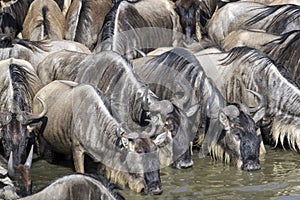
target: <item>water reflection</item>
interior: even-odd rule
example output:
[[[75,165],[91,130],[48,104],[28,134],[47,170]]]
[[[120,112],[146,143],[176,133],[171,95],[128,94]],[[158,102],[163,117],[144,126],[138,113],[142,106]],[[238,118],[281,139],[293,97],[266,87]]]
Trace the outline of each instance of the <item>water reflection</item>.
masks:
[[[291,151],[275,150],[269,148],[267,153],[261,160],[261,170],[252,172],[242,171],[232,166],[224,165],[222,163],[213,161],[209,158],[198,158],[197,153],[194,153],[194,167],[183,170],[178,170],[170,168],[165,168],[161,170],[161,177],[164,191],[162,195],[156,196],[145,196],[138,194],[126,189],[120,192],[126,199],[174,199],[181,200],[192,199],[277,199],[281,200],[290,199],[300,199],[300,182],[298,177],[300,173],[300,169],[299,154]],[[63,175],[72,173],[71,167],[66,167],[55,165],[50,165],[45,161],[41,160],[33,163],[33,179],[35,187],[34,190],[42,187],[50,180]]]

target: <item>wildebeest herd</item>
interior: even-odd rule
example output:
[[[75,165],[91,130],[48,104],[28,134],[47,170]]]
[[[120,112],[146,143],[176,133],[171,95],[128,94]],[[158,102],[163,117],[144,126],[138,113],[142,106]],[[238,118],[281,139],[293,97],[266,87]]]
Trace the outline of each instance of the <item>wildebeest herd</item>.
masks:
[[[209,156],[214,160],[235,166],[239,170],[260,170],[260,155],[266,153],[264,145],[300,151],[300,92],[299,88],[300,6],[298,0],[102,0],[0,0],[0,127],[1,133],[0,154],[0,197],[6,199],[125,199],[115,190],[127,187],[134,192],[157,196],[163,192],[163,183],[160,177],[160,168],[171,167],[182,170],[193,166],[192,153],[199,152],[199,158]],[[38,159],[45,159],[49,162],[70,157],[74,165],[74,173],[54,180],[41,190],[33,194],[30,170],[35,161],[34,156]],[[94,174],[87,174],[93,168]]]

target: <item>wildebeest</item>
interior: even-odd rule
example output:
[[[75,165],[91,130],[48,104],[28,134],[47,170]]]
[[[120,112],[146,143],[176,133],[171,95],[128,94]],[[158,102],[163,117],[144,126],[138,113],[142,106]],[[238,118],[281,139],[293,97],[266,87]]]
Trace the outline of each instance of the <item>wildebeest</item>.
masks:
[[[199,10],[199,6],[200,2],[197,0],[179,0],[175,1],[175,6],[176,4],[175,10],[178,14],[180,18],[180,22],[182,29],[183,33],[185,36],[185,42],[190,43],[194,40],[195,41],[199,41],[201,38],[201,33],[199,29],[197,33],[196,26],[196,24]]]
[[[298,30],[300,26],[300,7],[296,5],[288,4],[290,5],[285,5],[267,6],[259,3],[245,2],[235,2],[233,3],[229,3],[217,11],[209,22],[208,25],[208,35],[217,45],[221,46],[221,43],[228,34],[233,31],[240,29],[260,29],[264,30],[268,33],[281,34],[295,30]]]
[[[203,67],[205,64],[202,60],[207,59],[215,60],[217,63],[205,66],[209,68],[215,67],[221,76],[211,76],[215,81],[217,86],[228,101],[234,101],[243,102],[253,107],[257,100],[243,90],[250,89],[256,91],[262,95],[266,102],[265,109],[265,115],[260,126],[262,131],[262,135],[266,143],[275,145],[279,144],[283,146],[287,145],[291,148],[295,150],[299,149],[299,105],[300,93],[298,88],[293,83],[293,81],[286,78],[280,73],[272,60],[265,54],[259,50],[248,47],[237,47],[226,53],[213,55],[208,53],[201,54],[201,52],[196,54],[196,55]],[[223,59],[222,62],[218,60]]]
[[[8,0],[2,0],[1,3],[0,13],[1,13],[0,17],[1,19],[1,33],[4,33],[4,35],[14,38],[22,31],[22,26],[26,16],[28,10],[30,5],[33,0],[12,0],[6,1]]]
[[[263,32],[259,31],[254,31],[239,30],[230,33],[225,39],[222,45],[222,47],[226,52],[235,47],[242,46],[246,46],[258,49],[266,53],[269,57],[275,61],[276,66],[283,76],[287,75],[293,80],[298,88],[300,84],[299,73],[299,69],[300,64],[299,57],[300,31],[293,31],[286,33],[282,35],[276,35]]]
[[[97,39],[103,24],[105,16],[109,11],[112,5],[112,0],[73,0],[67,13],[66,18],[66,28],[65,39],[70,40],[76,41],[81,43],[88,47],[91,50],[93,50],[97,42]]]
[[[38,114],[32,114],[32,100],[35,94],[41,87],[41,83],[30,63],[24,60],[16,59],[8,59],[0,61],[1,81],[0,89],[1,93],[0,100],[0,123],[1,139],[3,147],[4,155],[8,160],[11,150],[13,153],[13,157],[14,165],[17,165],[25,161],[25,158],[28,140],[32,141],[32,136],[31,132],[35,123],[42,119],[45,114],[47,109],[44,102],[40,101],[44,108],[42,112]]]
[[[133,2],[127,1],[124,0],[114,4],[113,7],[106,16],[103,25],[102,30],[99,36],[97,44],[94,50],[97,53],[106,50],[112,50],[131,59],[139,56],[137,49],[146,53],[158,47],[165,46],[182,46],[182,29],[179,21],[179,17],[174,9],[175,7],[174,3],[169,0],[157,0],[154,4],[152,0],[141,0]]]
[[[30,62],[32,66],[36,69],[37,65],[48,55],[54,52],[64,49],[81,52],[88,53],[90,53],[90,50],[82,44],[77,42],[65,40],[54,41],[50,40],[36,41],[32,41],[19,39],[15,39],[10,41],[9,46],[3,47],[5,48],[0,48],[0,60],[12,58],[22,59],[27,61]]]
[[[29,154],[24,165],[22,164],[17,165],[13,166],[13,154],[11,151],[10,156],[8,162],[1,154],[0,157],[0,182],[2,189],[0,189],[0,194],[1,198],[8,199],[15,199],[29,195],[32,193],[32,184],[30,171],[32,162],[33,154],[33,146],[32,146]]]
[[[122,186],[128,185],[130,189],[139,192],[143,192],[151,194],[160,194],[162,191],[159,171],[160,169],[157,147],[148,134],[152,135],[153,131],[149,133],[143,132],[138,133],[129,131],[126,125],[122,127],[121,122],[116,114],[112,115],[113,109],[110,102],[99,89],[94,86],[67,81],[54,81],[41,89],[35,96],[44,100],[49,108],[47,114],[47,125],[39,134],[41,146],[44,140],[53,151],[73,156],[74,163],[76,172],[85,172],[84,165],[84,156],[87,155],[92,158],[95,162],[101,162],[104,166],[106,175],[112,182],[120,184]],[[39,111],[41,108],[37,101],[34,104],[34,111]],[[42,147],[40,152],[43,153]]]
[[[98,199],[105,200],[125,200],[118,192],[113,191],[113,185],[104,185],[101,180],[97,177],[93,175],[87,174],[81,174],[72,174],[61,177],[53,181],[46,186],[41,190],[34,194],[24,198],[20,198],[20,200],[40,200],[44,199],[51,200],[57,200],[55,199],[64,200],[76,199],[85,200],[94,200]]]
[[[22,38],[27,39],[34,41],[43,40],[43,39],[62,40],[65,34],[65,19],[57,3],[53,0],[34,0],[30,6],[23,24]]]
[[[49,83],[54,80],[71,80],[76,82],[93,84],[103,91],[105,95],[111,98],[112,103],[116,109],[115,112],[119,113],[121,120],[125,122],[129,127],[133,127],[139,129],[141,125],[144,126],[148,124],[144,122],[149,116],[150,111],[150,117],[156,115],[161,114],[163,123],[168,122],[171,129],[170,133],[174,141],[168,142],[173,147],[165,152],[169,155],[162,157],[163,165],[167,165],[175,161],[174,165],[178,168],[184,168],[192,165],[191,156],[187,150],[189,146],[188,142],[190,127],[185,113],[192,114],[189,110],[194,108],[187,108],[184,112],[179,109],[170,102],[165,100],[161,101],[152,91],[147,89],[148,87],[147,83],[134,73],[131,63],[124,57],[112,51],[104,51],[95,55],[93,54],[89,55],[80,53],[76,53],[68,51],[61,51],[47,56],[39,65],[37,71],[38,75],[44,84]],[[187,155],[186,158],[178,159],[185,151]]]
[[[168,99],[183,95],[179,102],[175,98],[174,103],[181,107],[190,104],[197,104],[201,107],[198,112],[196,120],[192,120],[193,124],[198,130],[198,136],[204,138],[202,145],[203,154],[210,153],[214,158],[223,160],[226,162],[231,162],[239,168],[246,170],[255,170],[260,169],[259,159],[260,143],[260,138],[256,135],[255,123],[251,117],[249,110],[245,105],[236,103],[230,103],[226,101],[214,84],[206,75],[196,58],[191,52],[181,48],[175,48],[158,56],[151,58],[133,60],[134,67],[138,74],[142,76],[149,84],[151,89],[162,99]],[[256,112],[263,106],[263,101],[260,107],[251,111]],[[261,97],[257,93],[250,91],[256,96]],[[257,121],[263,116],[258,116]]]

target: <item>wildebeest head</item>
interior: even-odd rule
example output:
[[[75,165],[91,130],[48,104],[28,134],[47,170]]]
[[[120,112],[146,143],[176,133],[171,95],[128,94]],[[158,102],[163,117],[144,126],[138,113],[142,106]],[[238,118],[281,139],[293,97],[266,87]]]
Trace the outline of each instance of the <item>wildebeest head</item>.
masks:
[[[256,108],[249,110],[245,105],[241,104],[231,103],[222,109],[219,114],[217,121],[220,121],[215,123],[213,119],[211,126],[215,126],[210,130],[209,129],[208,134],[213,133],[209,131],[216,131],[219,122],[221,124],[222,130],[219,136],[212,140],[217,140],[211,145],[212,150],[211,150],[213,157],[222,159],[226,162],[230,162],[243,170],[256,170],[260,169],[260,163],[259,159],[261,138],[256,134],[256,126],[255,122],[249,113],[254,112],[259,110],[263,107],[264,103],[262,99],[262,96],[257,93],[250,91],[256,95],[258,95],[261,101],[260,105]],[[257,120],[260,120],[263,116],[261,114]]]
[[[8,162],[8,175],[11,180],[12,180],[16,190],[16,193],[21,197],[23,197],[32,194],[32,184],[30,171],[32,162],[33,154],[33,144],[30,151],[30,152],[26,160],[25,164],[14,165],[13,156],[13,152],[10,153],[10,156]]]
[[[179,14],[180,18],[180,23],[182,27],[184,35],[185,35],[185,40],[187,43],[191,43],[193,39],[197,40],[196,33],[196,13],[199,6],[199,2],[196,0],[177,0],[175,3],[176,6],[175,11]]]
[[[190,117],[196,113],[198,106],[192,106],[184,112],[171,102],[173,101],[166,100],[156,101],[153,97],[151,103],[148,102],[146,96],[148,95],[144,95],[142,106],[144,110],[151,110],[150,114],[145,114],[145,116],[152,119],[155,118],[159,127],[157,131],[152,135],[148,135],[152,138],[156,138],[157,134],[165,133],[165,139],[163,143],[164,144],[160,144],[159,153],[160,151],[160,162],[162,166],[167,166],[172,164],[172,166],[179,169],[191,167],[193,163],[191,156],[190,141],[192,141],[194,137],[190,134],[191,130],[190,129],[191,127],[189,123]],[[184,101],[181,99],[176,102],[179,102]]]
[[[237,106],[230,105],[223,109],[220,114],[219,117],[220,122],[224,125],[224,129],[219,139],[220,144],[221,144],[231,157],[232,162],[234,163],[243,170],[256,170],[260,169],[259,157],[260,149],[260,138],[257,136],[255,123],[253,119],[243,111],[239,110]]]
[[[166,118],[163,120],[159,120],[163,122],[163,129],[166,134],[166,138],[163,143],[159,145],[160,157],[160,161],[162,166],[166,166],[170,165],[175,168],[180,169],[191,167],[193,165],[192,156],[192,150],[190,144],[194,137],[191,130],[190,117],[196,113],[198,106],[196,105],[191,107],[188,112],[182,110],[178,108],[174,104],[174,109],[171,113],[167,114]]]
[[[137,192],[142,192],[146,194],[162,194],[162,188],[160,176],[160,166],[158,154],[157,149],[157,145],[163,142],[165,138],[163,133],[157,137],[157,139],[153,141],[149,136],[154,134],[156,130],[155,126],[153,126],[151,132],[149,133],[144,132],[139,134],[137,133],[120,134],[120,131],[117,131],[117,135],[119,139],[118,145],[121,149],[125,149],[125,153],[123,155],[124,163],[128,169],[135,173],[130,173],[135,178],[128,181],[128,184],[131,189]]]
[[[10,13],[7,13],[3,11],[3,8],[5,8],[9,7],[18,1],[16,0],[1,0],[0,3],[0,32],[1,38],[5,36],[15,38],[16,35],[17,25],[16,21]],[[2,44],[2,38],[1,42]]]
[[[47,107],[44,101],[39,98],[40,101],[45,109],[39,114],[35,114],[23,111],[17,113],[7,112],[0,112],[0,127],[2,142],[4,149],[4,154],[7,159],[12,151],[13,153],[13,157],[14,165],[18,165],[22,162],[22,158],[25,156],[28,139],[32,137],[31,132],[34,125],[45,115],[47,111]]]

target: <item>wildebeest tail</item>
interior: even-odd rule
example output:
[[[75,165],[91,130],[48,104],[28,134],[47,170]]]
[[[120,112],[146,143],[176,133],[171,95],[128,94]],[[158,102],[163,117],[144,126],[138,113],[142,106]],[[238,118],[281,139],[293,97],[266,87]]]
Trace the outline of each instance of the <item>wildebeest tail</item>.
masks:
[[[48,19],[47,18],[47,13],[49,10],[47,6],[43,6],[42,10],[43,20],[43,25],[44,29],[43,36],[46,37],[49,35],[50,23]]]

